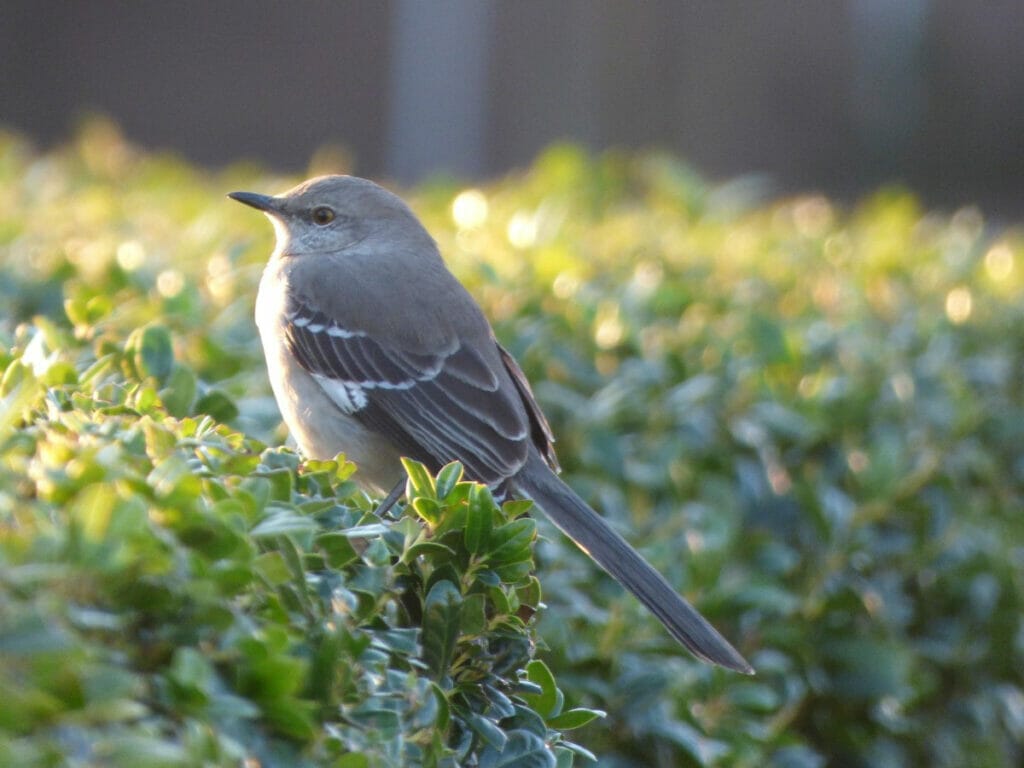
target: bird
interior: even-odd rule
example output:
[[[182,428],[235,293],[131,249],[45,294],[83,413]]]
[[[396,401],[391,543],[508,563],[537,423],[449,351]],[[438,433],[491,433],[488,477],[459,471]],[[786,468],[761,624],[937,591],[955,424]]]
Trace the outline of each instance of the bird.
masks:
[[[266,214],[276,229],[276,246],[264,269],[257,293],[255,318],[275,399],[288,429],[305,457],[330,460],[342,453],[357,465],[356,479],[370,492],[399,494],[404,478],[402,456],[421,462],[435,473],[453,460],[462,463],[466,478],[487,485],[497,498],[525,498],[658,618],[671,635],[700,660],[748,675],[755,671],[742,655],[620,535],[560,478],[552,431],[519,364],[498,341],[480,306],[446,266],[436,242],[403,199],[372,181],[344,174],[314,177],[279,195],[234,191],[227,196]]]

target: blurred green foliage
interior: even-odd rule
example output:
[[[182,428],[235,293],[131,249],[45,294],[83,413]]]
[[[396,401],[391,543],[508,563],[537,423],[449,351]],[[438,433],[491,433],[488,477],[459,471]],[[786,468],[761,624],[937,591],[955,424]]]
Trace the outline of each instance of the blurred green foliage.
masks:
[[[905,191],[886,189],[849,211],[817,195],[765,204],[751,182],[711,186],[670,156],[609,154],[595,159],[570,146],[554,147],[523,173],[474,190],[441,181],[405,194],[528,373],[555,428],[566,480],[605,513],[752,661],[759,675],[744,679],[685,657],[655,621],[541,520],[533,563],[534,528],[515,503],[499,508],[450,468],[434,479],[413,466],[409,506],[393,519],[377,520],[343,462],[300,462],[284,443],[251,320],[256,281],[273,241],[271,229],[222,195],[237,189],[278,192],[297,182],[241,166],[209,173],[167,156],[140,153],[99,120],[64,147],[41,154],[14,136],[0,142],[0,765],[231,765],[248,755],[264,765],[563,765],[590,749],[604,766],[1015,766],[1024,762],[1024,234],[988,224],[976,209],[928,213]]]

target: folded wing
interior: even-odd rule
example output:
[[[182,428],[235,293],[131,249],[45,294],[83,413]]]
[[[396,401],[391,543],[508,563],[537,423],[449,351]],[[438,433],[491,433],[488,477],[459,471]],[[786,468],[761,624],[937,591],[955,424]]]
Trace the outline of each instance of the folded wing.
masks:
[[[497,348],[481,350],[454,336],[443,349],[429,352],[397,348],[358,328],[346,327],[344,318],[332,317],[297,296],[290,297],[286,321],[286,340],[298,363],[309,372],[341,411],[388,437],[402,454],[423,462],[435,471],[451,460],[461,461],[469,477],[497,488],[519,471],[525,462],[535,424],[526,411],[518,383],[512,382]]]

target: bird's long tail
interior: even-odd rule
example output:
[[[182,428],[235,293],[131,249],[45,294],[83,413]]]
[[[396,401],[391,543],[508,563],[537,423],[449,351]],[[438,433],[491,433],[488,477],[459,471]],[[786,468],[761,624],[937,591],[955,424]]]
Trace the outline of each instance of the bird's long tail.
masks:
[[[527,463],[511,482],[517,494],[531,498],[557,527],[594,559],[598,564],[641,601],[664,625],[673,636],[696,656],[709,662],[746,674],[753,674],[754,670],[746,661],[701,614],[680,596],[657,571],[570,488],[551,471],[538,454],[532,451]]]

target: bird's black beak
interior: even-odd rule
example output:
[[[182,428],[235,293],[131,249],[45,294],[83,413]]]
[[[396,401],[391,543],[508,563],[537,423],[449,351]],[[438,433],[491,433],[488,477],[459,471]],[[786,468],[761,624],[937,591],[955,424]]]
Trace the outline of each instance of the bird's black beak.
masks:
[[[280,210],[280,202],[276,197],[256,193],[246,192],[233,192],[226,195],[230,198],[261,211],[268,213],[278,213]]]

